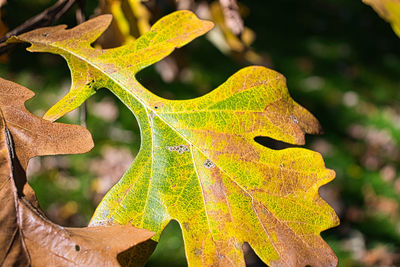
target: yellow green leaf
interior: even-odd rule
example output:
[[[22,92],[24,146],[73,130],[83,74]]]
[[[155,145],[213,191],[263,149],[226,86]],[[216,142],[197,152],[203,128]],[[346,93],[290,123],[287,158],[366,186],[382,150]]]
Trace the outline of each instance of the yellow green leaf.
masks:
[[[366,4],[372,6],[375,11],[384,19],[391,24],[392,27],[394,32],[400,37],[400,0],[361,0]]]
[[[104,87],[109,89],[133,112],[139,123],[141,131],[141,148],[133,164],[120,180],[106,195],[97,209],[91,221],[92,226],[112,223],[129,224],[156,232],[153,240],[158,240],[164,227],[172,220],[178,221],[182,229],[187,258],[190,266],[244,266],[242,246],[247,241],[261,259],[270,266],[333,266],[337,264],[337,258],[320,236],[321,231],[337,225],[339,221],[334,211],[318,194],[319,187],[331,181],[336,174],[325,167],[321,154],[302,148],[275,150],[259,144],[253,139],[258,136],[265,136],[292,144],[303,145],[305,133],[320,133],[319,123],[309,112],[295,102],[289,95],[284,77],[275,71],[259,66],[247,67],[237,72],[215,90],[201,97],[189,100],[166,100],[151,93],[136,80],[135,75],[139,70],[161,59],[211,28],[212,23],[198,19],[190,11],[178,11],[161,19],[150,30],[136,41],[117,48],[104,50],[92,48],[90,44],[109,24],[111,17],[105,16],[98,17],[67,31],[63,26],[39,29],[16,37],[12,40],[32,43],[30,51],[50,52],[60,54],[67,60],[72,72],[73,85],[69,94],[60,102],[50,109],[46,116],[53,120],[78,106],[99,88]]]

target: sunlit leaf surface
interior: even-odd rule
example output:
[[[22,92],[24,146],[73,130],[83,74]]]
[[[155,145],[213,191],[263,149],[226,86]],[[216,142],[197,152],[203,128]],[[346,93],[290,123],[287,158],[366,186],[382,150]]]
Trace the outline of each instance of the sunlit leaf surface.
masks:
[[[255,136],[265,136],[296,145],[303,145],[305,133],[315,134],[320,132],[320,127],[316,119],[290,97],[282,74],[260,66],[248,67],[240,70],[214,91],[195,99],[179,101],[162,99],[145,89],[134,77],[137,72],[169,55],[175,48],[180,47],[206,32],[213,26],[211,22],[199,20],[189,11],[178,11],[161,19],[149,31],[134,42],[117,48],[105,50],[95,49],[90,46],[107,27],[111,21],[111,16],[100,16],[69,30],[62,26],[43,28],[16,37],[12,40],[32,43],[29,51],[58,53],[68,61],[73,80],[70,92],[47,112],[45,118],[55,120],[78,106],[102,87],[108,88],[129,108],[138,120],[141,131],[141,149],[131,167],[105,197],[97,209],[91,221],[92,226],[112,223],[129,224],[156,232],[153,240],[158,240],[164,227],[174,218],[181,226],[189,265],[194,266],[240,266],[244,265],[242,246],[247,241],[262,260],[270,266],[333,266],[337,264],[336,256],[320,236],[320,232],[338,224],[338,219],[332,208],[319,197],[318,188],[333,179],[335,175],[333,171],[326,169],[321,154],[302,148],[276,150],[265,147],[254,141]]]

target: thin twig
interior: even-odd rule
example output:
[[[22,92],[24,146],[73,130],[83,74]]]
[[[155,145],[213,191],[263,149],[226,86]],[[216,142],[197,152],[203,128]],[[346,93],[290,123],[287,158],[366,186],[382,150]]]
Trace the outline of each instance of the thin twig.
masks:
[[[77,0],[78,7],[76,11],[76,18],[77,24],[79,24],[83,23],[86,19],[86,14],[85,10],[86,2],[85,0]],[[80,106],[79,113],[80,125],[84,127],[87,127],[87,103],[86,101]]]
[[[86,21],[86,16],[87,18],[86,11],[86,1],[84,0],[77,0],[78,7],[76,11],[76,18],[77,24],[80,24]]]
[[[0,54],[7,52],[10,48],[14,46],[14,44],[6,44],[5,41],[10,37],[14,35],[18,35],[40,27],[46,26],[50,25],[61,18],[73,5],[77,0],[59,0],[52,6],[46,9],[37,15],[29,19],[19,26],[10,31],[0,38]]]

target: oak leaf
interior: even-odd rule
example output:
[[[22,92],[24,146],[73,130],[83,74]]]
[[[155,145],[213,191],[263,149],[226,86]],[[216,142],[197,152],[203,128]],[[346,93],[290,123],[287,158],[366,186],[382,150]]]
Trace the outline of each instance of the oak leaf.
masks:
[[[29,159],[34,156],[70,153],[82,153],[92,149],[93,143],[90,133],[83,127],[50,122],[39,118],[29,113],[24,106],[24,102],[33,96],[32,92],[22,86],[0,78],[0,198],[2,206],[0,208],[0,266],[119,266],[116,255],[150,238],[153,234],[149,231],[128,226],[117,225],[80,228],[68,228],[57,225],[48,220],[39,209],[34,192],[26,182],[25,170]]]
[[[107,27],[111,20],[111,16],[100,16],[68,30],[61,26],[43,28],[15,37],[11,41],[32,43],[28,50],[36,52],[49,52],[62,55],[67,61],[72,73],[72,84],[70,92],[47,112],[46,119],[54,120],[75,108],[102,87],[108,88],[133,112],[139,123],[141,131],[141,148],[131,167],[103,199],[91,221],[92,226],[111,223],[129,224],[156,232],[153,240],[158,240],[163,229],[172,220],[178,221],[181,225],[189,266],[244,266],[242,246],[247,241],[260,258],[270,266],[333,266],[337,264],[337,258],[320,236],[321,231],[337,225],[339,221],[334,211],[318,194],[319,187],[331,181],[335,175],[334,171],[326,169],[321,154],[302,148],[275,150],[259,144],[253,139],[258,136],[265,136],[292,144],[303,145],[305,133],[315,134],[320,132],[319,123],[309,112],[295,102],[289,95],[284,77],[275,71],[259,66],[248,67],[240,70],[215,90],[201,97],[189,100],[167,100],[154,95],[142,86],[135,78],[136,73],[170,54],[175,48],[180,47],[211,29],[213,23],[197,19],[190,11],[179,11],[166,16],[152,26],[151,30],[133,42],[120,47],[105,50],[95,49],[90,46]]]

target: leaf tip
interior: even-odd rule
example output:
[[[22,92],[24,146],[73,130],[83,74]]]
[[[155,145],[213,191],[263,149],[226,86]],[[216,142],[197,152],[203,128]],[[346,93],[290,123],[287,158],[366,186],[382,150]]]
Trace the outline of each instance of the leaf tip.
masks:
[[[336,177],[336,173],[335,171],[331,169],[327,169],[328,171],[328,175],[326,176],[330,177],[327,179],[329,179],[328,183],[329,182],[335,179]]]
[[[102,14],[90,20],[93,22],[99,23],[100,24],[106,28],[111,24],[113,17],[113,15],[111,14]]]
[[[10,37],[6,40],[7,45],[8,44],[15,43],[19,43],[24,42],[18,38],[16,38],[18,37],[14,35]]]
[[[213,22],[209,20],[205,20],[201,19],[201,20],[203,24],[203,27],[207,33],[209,31],[215,26],[214,22]]]
[[[83,127],[84,126],[76,125],[81,128],[82,128],[82,132],[84,132],[85,136],[85,146],[82,150],[84,151],[82,152],[77,152],[80,153],[85,153],[91,151],[94,147],[94,143],[93,138],[90,132],[87,128]]]
[[[208,32],[209,31],[215,26],[214,22],[213,22],[210,20],[200,18],[195,14],[194,14],[190,11],[186,11],[195,17],[201,24],[201,28],[204,33]]]
[[[59,116],[52,114],[49,112],[51,110],[47,111],[43,116],[42,119],[52,122],[56,121],[60,116]]]

